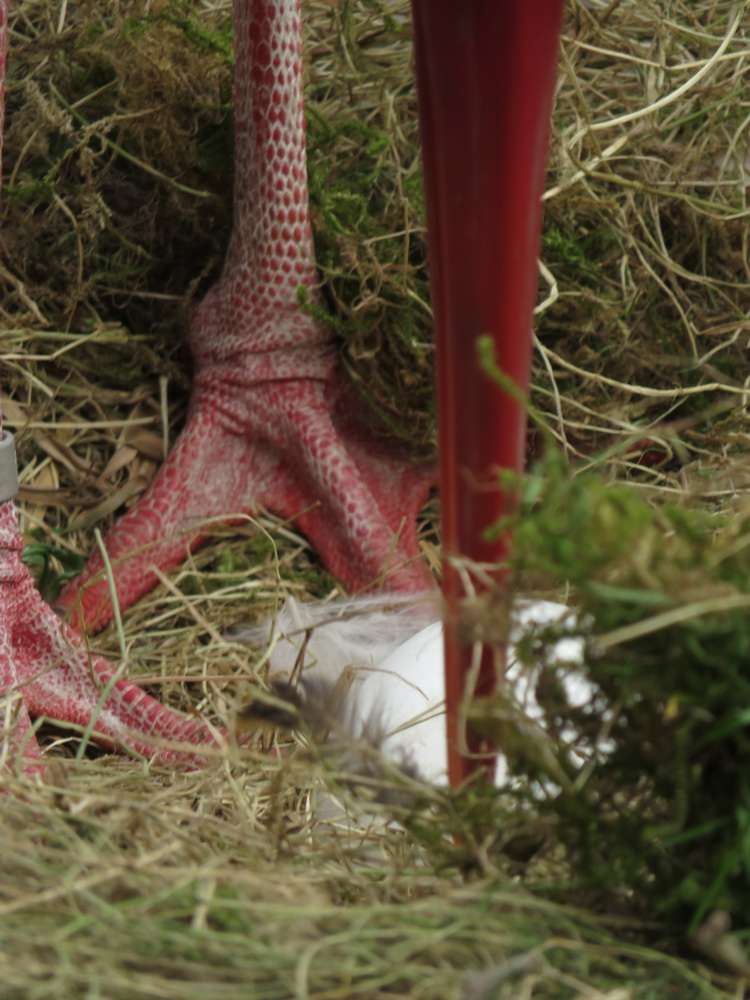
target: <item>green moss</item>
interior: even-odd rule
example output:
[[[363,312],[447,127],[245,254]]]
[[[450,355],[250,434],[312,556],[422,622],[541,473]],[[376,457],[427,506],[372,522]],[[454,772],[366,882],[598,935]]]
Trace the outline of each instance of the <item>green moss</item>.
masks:
[[[85,566],[85,559],[79,555],[61,547],[52,545],[45,540],[42,531],[31,532],[31,537],[36,538],[34,542],[25,545],[22,559],[32,572],[37,586],[44,599],[49,603],[54,603],[65,583],[79,575]]]
[[[750,518],[724,518],[679,506],[652,506],[634,489],[605,482],[595,474],[574,474],[552,454],[534,474],[534,484],[514,525],[513,572],[527,582],[571,585],[581,625],[540,630],[518,647],[519,656],[530,664],[549,662],[550,650],[563,634],[583,635],[586,673],[594,687],[592,702],[581,711],[566,710],[581,734],[578,765],[560,745],[556,765],[566,770],[571,783],[531,808],[556,815],[557,833],[566,843],[581,883],[598,893],[626,891],[637,895],[640,905],[668,920],[688,920],[694,930],[714,908],[728,909],[737,927],[750,927],[750,853],[747,848],[747,804],[750,800],[750,772],[744,766],[750,747],[750,632]],[[521,752],[511,758],[530,783],[555,774]],[[608,734],[608,752],[595,750],[603,726]],[[491,697],[484,708],[492,719]]]

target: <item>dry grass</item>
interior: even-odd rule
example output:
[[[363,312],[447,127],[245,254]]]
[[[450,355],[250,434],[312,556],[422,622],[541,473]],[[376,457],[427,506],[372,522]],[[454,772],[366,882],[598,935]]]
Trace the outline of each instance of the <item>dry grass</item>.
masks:
[[[305,809],[304,774],[287,774],[260,762],[253,770],[227,768],[200,775],[145,774],[124,760],[106,759],[72,770],[55,786],[34,790],[21,786],[21,797],[7,798],[2,810],[3,861],[0,870],[0,969],[5,997],[185,998],[360,997],[480,998],[559,997],[720,997],[721,984],[646,945],[656,929],[621,917],[597,917],[528,892],[493,865],[470,880],[432,866],[425,848],[394,828],[345,829],[312,822]]]
[[[651,913],[607,919],[545,900],[545,883],[560,885],[560,874],[508,859],[498,830],[479,841],[469,805],[438,795],[411,835],[381,822],[337,827],[314,821],[307,797],[322,775],[305,762],[226,760],[205,774],[175,775],[109,755],[74,764],[63,744],[50,751],[61,767],[46,788],[21,785],[0,812],[0,977],[6,997],[296,997],[639,998],[743,996],[743,986],[670,957]],[[0,352],[3,415],[21,443],[23,527],[42,585],[50,596],[94,546],[93,535],[142,492],[183,420],[190,376],[181,338],[189,305],[217,275],[227,237],[231,167],[229,2],[21,0],[13,9],[0,268]],[[716,0],[576,0],[568,8],[547,190],[534,403],[568,457],[662,498],[722,507],[739,502],[748,488],[745,357],[748,331],[748,4]],[[407,6],[402,0],[308,1],[306,7],[310,168],[316,238],[332,320],[349,374],[390,432],[425,450],[432,443],[430,326]],[[336,587],[292,528],[263,515],[217,538],[124,619],[133,673],[172,705],[227,715],[255,667],[221,635],[224,625],[267,613],[288,593],[323,596]],[[452,852],[439,832],[462,828],[465,848]],[[433,511],[426,512],[426,555],[435,559]],[[116,658],[118,638],[108,629],[95,644]]]
[[[746,438],[743,361],[748,329],[748,183],[750,179],[745,41],[746,3],[611,3],[596,13],[579,6],[563,54],[563,77],[557,105],[552,177],[545,196],[547,209],[543,257],[553,279],[551,302],[539,321],[539,352],[544,363],[536,383],[557,436],[569,454],[585,459],[615,445],[621,453],[610,465],[614,473],[673,496],[693,487],[706,470],[742,458]],[[724,498],[729,488],[715,483],[701,493]]]

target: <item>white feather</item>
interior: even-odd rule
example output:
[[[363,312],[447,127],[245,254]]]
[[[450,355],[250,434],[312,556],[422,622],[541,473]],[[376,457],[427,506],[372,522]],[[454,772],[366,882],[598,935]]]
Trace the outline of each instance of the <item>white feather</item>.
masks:
[[[269,661],[271,674],[283,671],[291,673],[307,635],[304,669],[316,668],[329,679],[336,680],[348,666],[367,667],[380,662],[416,632],[439,617],[439,605],[437,596],[431,592],[417,595],[383,595],[345,599],[329,602],[301,602],[290,596],[276,614],[258,626],[233,630],[230,637],[257,647],[270,646]]]
[[[347,668],[353,676],[345,720],[352,740],[368,740],[376,730],[381,751],[399,765],[406,764],[428,783],[447,783],[442,624],[434,594],[411,596],[358,598],[330,603],[301,603],[290,597],[276,617],[255,628],[235,632],[233,637],[260,646],[269,646],[269,675],[290,674],[304,645],[303,672],[333,685]],[[553,624],[572,627],[576,615],[564,605],[546,601],[518,601],[513,609],[506,679],[510,695],[531,722],[542,723],[543,713],[534,693],[540,670],[524,668],[515,657],[515,644],[523,633]],[[575,669],[582,657],[582,640],[568,638],[558,641],[551,652],[554,662],[574,666],[562,679],[568,701],[573,708],[588,703],[594,687]],[[495,780],[500,785],[507,780],[507,767],[500,756]]]

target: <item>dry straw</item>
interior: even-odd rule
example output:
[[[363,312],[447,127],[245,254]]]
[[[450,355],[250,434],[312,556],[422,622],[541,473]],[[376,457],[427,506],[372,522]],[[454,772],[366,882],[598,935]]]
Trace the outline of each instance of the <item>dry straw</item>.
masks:
[[[228,758],[204,774],[171,775],[130,760],[102,755],[75,764],[69,734],[42,729],[59,769],[43,789],[21,784],[3,801],[0,877],[0,976],[5,997],[496,997],[713,997],[738,995],[728,983],[649,949],[645,925],[591,916],[532,895],[506,880],[523,872],[530,888],[565,870],[561,861],[529,868],[496,850],[509,828],[475,826],[471,805],[438,800],[431,822],[409,837],[397,825],[359,820],[346,829],[315,822],[309,794],[322,780],[315,765]],[[33,562],[48,595],[94,546],[94,534],[144,490],[184,418],[190,372],[182,339],[188,309],[217,275],[229,231],[231,166],[229,1],[27,0],[12,5],[3,215],[0,224],[0,382],[5,418],[20,440],[23,523]],[[572,0],[567,7],[547,190],[534,379],[534,404],[567,455],[660,496],[725,505],[747,490],[748,203],[748,4],[709,0]],[[430,324],[408,5],[400,0],[304,1],[312,208],[326,301],[345,369],[384,431],[428,453],[434,444]],[[214,541],[122,619],[131,672],[173,706],[225,720],[255,674],[255,664],[221,636],[225,625],[272,611],[287,593],[324,597],[335,588],[295,529],[262,512],[229,531],[216,527]],[[436,561],[432,509],[423,530],[425,554]],[[94,645],[116,658],[120,641],[111,628]],[[464,847],[453,854],[440,833],[460,828]]]

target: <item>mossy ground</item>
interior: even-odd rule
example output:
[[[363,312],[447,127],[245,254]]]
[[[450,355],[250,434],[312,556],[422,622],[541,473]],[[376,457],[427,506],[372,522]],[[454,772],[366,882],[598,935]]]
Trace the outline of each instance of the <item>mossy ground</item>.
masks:
[[[5,997],[298,997],[742,997],[747,970],[720,933],[707,942],[710,967],[686,941],[711,912],[730,911],[742,936],[749,927],[745,694],[748,633],[746,349],[748,330],[747,4],[715,0],[573,1],[568,6],[546,194],[530,453],[540,464],[524,485],[524,519],[518,529],[514,574],[525,592],[565,593],[582,609],[601,716],[615,708],[617,752],[565,795],[542,804],[436,793],[404,826],[362,820],[345,829],[314,820],[309,795],[336,777],[303,760],[222,759],[202,774],[174,774],[108,754],[74,763],[75,735],[44,727],[56,768],[43,788],[15,782],[0,811],[0,973]],[[142,492],[183,420],[191,376],[183,339],[189,309],[219,273],[231,215],[231,39],[229,2],[19,0],[12,10],[0,250],[0,351],[3,415],[19,439],[28,558],[50,598],[94,546],[94,535]],[[400,0],[305,0],[310,195],[326,306],[347,373],[383,429],[422,456],[434,447],[431,330],[408,5]],[[216,537],[124,619],[131,673],[175,707],[225,717],[255,675],[253,658],[221,636],[224,626],[268,613],[287,595],[326,596],[336,587],[294,528],[264,514]],[[437,563],[434,503],[424,517],[423,552]],[[112,628],[92,641],[108,656],[120,655]],[[519,753],[516,768],[539,778],[537,758]],[[530,656],[544,655],[545,636],[529,641]],[[495,719],[491,702],[479,707],[486,727]]]

